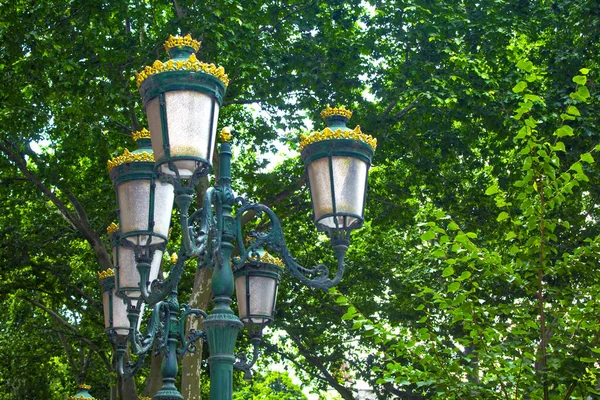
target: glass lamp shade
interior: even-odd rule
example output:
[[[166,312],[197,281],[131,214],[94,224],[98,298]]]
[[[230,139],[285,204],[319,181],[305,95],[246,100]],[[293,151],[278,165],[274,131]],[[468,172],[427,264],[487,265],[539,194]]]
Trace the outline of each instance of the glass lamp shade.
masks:
[[[238,304],[238,311],[240,320],[246,325],[251,332],[260,332],[264,326],[272,322],[274,313],[279,282],[282,267],[272,264],[260,262],[256,264],[246,263],[234,270],[235,287]]]
[[[114,167],[110,172],[116,191],[121,232],[121,238],[129,241],[136,245],[146,245],[166,242],[171,220],[174,197],[173,184],[159,181],[154,174],[154,163],[150,161],[139,161],[133,160]]]
[[[310,136],[303,138],[301,154],[307,173],[313,207],[315,222],[319,230],[348,230],[362,227],[367,187],[368,172],[374,152],[375,139],[362,133],[359,127],[352,130],[346,127],[347,117],[339,115],[334,115],[324,118],[329,126],[322,132],[315,132]]]
[[[132,300],[137,300],[140,296],[140,275],[137,266],[134,250],[132,247],[124,246],[113,246],[113,261],[116,269],[117,287],[118,292]],[[142,283],[148,285],[154,280],[157,279],[163,255],[163,250],[159,248],[152,248],[153,254],[149,275],[149,281]]]
[[[101,278],[102,288],[102,295],[104,316],[105,328],[108,331],[113,330],[118,336],[126,336],[129,332],[130,323],[127,317],[127,304],[117,294],[114,274],[103,278]]]
[[[185,179],[190,177],[194,174],[207,175],[211,169],[219,111],[224,97],[228,79],[222,68],[198,61],[195,56],[193,47],[183,45],[172,47],[169,51],[172,59],[164,63],[157,61],[138,75],[138,82],[148,119],[156,163],[161,174],[176,175]]]

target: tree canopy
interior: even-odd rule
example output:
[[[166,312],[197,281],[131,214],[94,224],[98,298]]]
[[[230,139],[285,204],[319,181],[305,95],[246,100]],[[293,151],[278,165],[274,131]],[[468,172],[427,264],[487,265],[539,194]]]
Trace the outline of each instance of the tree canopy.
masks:
[[[337,288],[327,293],[306,288],[286,275],[280,288],[276,321],[263,346],[263,359],[290,364],[304,384],[316,391],[331,387],[344,399],[357,399],[356,382],[365,382],[380,399],[585,399],[599,396],[600,276],[596,268],[600,248],[598,155],[600,98],[597,85],[600,48],[600,3],[587,0],[524,1],[520,0],[291,1],[44,1],[8,0],[0,8],[0,126],[0,301],[4,310],[0,332],[0,399],[63,399],[85,380],[96,399],[115,398],[111,348],[105,336],[97,272],[112,266],[106,227],[116,219],[114,193],[105,162],[131,145],[131,132],[145,127],[145,116],[133,75],[156,59],[166,59],[161,43],[172,33],[190,34],[203,43],[197,58],[224,66],[231,80],[218,126],[234,126],[234,183],[237,193],[269,205],[282,217],[288,245],[301,264],[334,263],[330,246],[311,221],[311,206],[301,160],[293,156],[267,169],[268,158],[284,145],[295,151],[308,119],[322,130],[319,112],[328,105],[345,105],[355,113],[350,121],[379,140],[370,175],[364,228],[353,233],[346,276]],[[236,383],[237,397],[284,389],[303,397],[285,375],[260,373],[252,387]],[[121,383],[120,398],[128,399],[152,392],[148,369],[133,382]],[[201,276],[190,267],[182,279],[181,302],[202,293]],[[199,389],[185,398],[197,400],[207,384],[206,374],[187,383]],[[184,362],[184,370],[198,369],[197,364]]]

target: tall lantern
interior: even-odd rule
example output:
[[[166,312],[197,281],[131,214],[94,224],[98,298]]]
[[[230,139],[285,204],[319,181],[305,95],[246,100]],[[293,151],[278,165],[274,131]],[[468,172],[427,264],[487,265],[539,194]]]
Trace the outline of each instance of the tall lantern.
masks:
[[[255,252],[257,256],[255,260],[251,260],[234,269],[235,288],[238,304],[238,312],[240,320],[245,324],[248,329],[251,336],[261,336],[263,328],[273,321],[277,294],[280,279],[280,275],[285,266],[281,260],[272,256],[264,250],[260,249]]]
[[[153,152],[150,146],[150,133],[144,129],[132,135],[138,147],[133,153],[125,150],[124,154],[108,162],[108,168],[116,190],[119,213],[120,229],[118,242],[113,244],[113,258],[117,274],[117,290],[132,300],[140,297],[140,278],[136,265],[142,256],[149,264],[149,281],[156,279],[166,242],[170,225],[174,196],[173,184],[158,180],[154,172],[154,163]]]
[[[189,34],[184,37],[171,37],[165,43],[165,47],[172,59],[166,62],[156,61],[137,75],[137,84],[142,95],[152,137],[152,143],[155,157],[160,173],[186,179],[194,174],[202,176],[208,174],[211,168],[219,110],[229,81],[222,67],[218,67],[198,61],[194,53],[200,49],[200,42],[193,40]]]
[[[346,125],[353,112],[342,106],[338,108],[327,107],[321,114],[328,126],[322,131],[318,131],[302,138],[300,145],[301,155],[307,171],[314,213],[315,223],[320,230],[333,232],[348,231],[362,226],[367,184],[367,177],[376,145],[376,139],[361,132],[360,126],[350,130]]]

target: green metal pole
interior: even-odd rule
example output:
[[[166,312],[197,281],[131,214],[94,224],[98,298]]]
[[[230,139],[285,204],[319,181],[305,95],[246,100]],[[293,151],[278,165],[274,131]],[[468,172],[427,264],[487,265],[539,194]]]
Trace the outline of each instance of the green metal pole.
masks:
[[[220,174],[217,195],[221,197],[217,209],[217,222],[220,226],[222,234],[221,238],[220,261],[214,268],[212,278],[212,285],[215,307],[204,323],[203,326],[207,336],[210,356],[208,360],[210,368],[210,400],[232,400],[233,365],[235,361],[234,349],[238,333],[243,324],[230,308],[231,298],[234,291],[234,280],[230,260],[234,245],[234,219],[231,214],[234,199],[231,187],[231,144],[223,143],[220,149]]]
[[[179,310],[179,303],[177,297],[177,291],[173,290],[170,294],[167,301],[169,308],[169,321],[168,330],[165,334],[167,335],[167,349],[162,362],[161,371],[163,378],[163,385],[159,391],[153,397],[154,400],[183,400],[183,397],[175,386],[175,381],[178,373],[177,346],[180,337],[178,329],[179,323],[177,314]]]

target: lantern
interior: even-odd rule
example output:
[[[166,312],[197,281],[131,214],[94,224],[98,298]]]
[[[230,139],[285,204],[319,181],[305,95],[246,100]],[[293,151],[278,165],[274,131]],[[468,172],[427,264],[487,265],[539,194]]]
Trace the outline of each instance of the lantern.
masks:
[[[200,44],[188,35],[184,37],[171,37],[165,43],[165,47],[172,59],[166,62],[156,61],[137,75],[137,81],[148,118],[155,158],[160,173],[186,179],[195,173],[202,176],[207,175],[211,170],[218,116],[228,82],[228,78],[222,67],[218,67],[198,61],[194,53],[199,50]]]
[[[351,230],[362,226],[367,186],[367,177],[376,145],[376,139],[363,133],[358,125],[354,130],[349,128],[345,125],[353,113],[343,107],[337,108],[328,107],[321,114],[328,126],[322,131],[313,132],[311,135],[303,137],[300,145],[301,155],[307,172],[313,207],[315,223],[320,230],[329,231]]]
[[[280,259],[273,257],[264,250],[260,249],[256,251],[257,259],[249,261],[234,269],[235,288],[238,302],[238,312],[240,320],[246,325],[250,332],[251,336],[261,336],[263,327],[272,322],[274,314],[278,287],[281,273],[284,267],[284,265]]]

